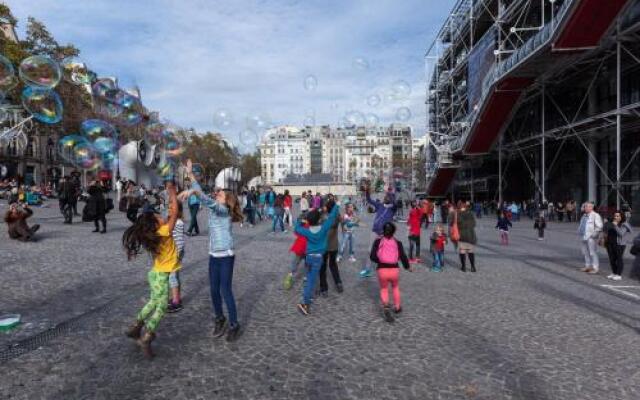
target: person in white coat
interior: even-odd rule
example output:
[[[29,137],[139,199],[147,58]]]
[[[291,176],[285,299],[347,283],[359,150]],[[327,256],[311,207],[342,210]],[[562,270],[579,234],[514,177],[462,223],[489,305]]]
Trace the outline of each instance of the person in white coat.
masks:
[[[592,202],[588,202],[583,205],[583,214],[579,224],[578,234],[581,241],[581,249],[584,256],[585,266],[581,271],[591,274],[597,274],[599,270],[599,260],[597,252],[597,245],[598,238],[603,229],[603,222],[601,217],[598,213],[594,211],[594,205]]]

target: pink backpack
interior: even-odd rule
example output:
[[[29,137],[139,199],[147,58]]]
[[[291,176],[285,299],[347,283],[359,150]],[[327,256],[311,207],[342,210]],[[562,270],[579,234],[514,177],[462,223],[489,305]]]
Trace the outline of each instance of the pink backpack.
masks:
[[[380,240],[377,252],[378,260],[379,258],[380,263],[387,264],[398,264],[399,255],[398,246],[396,240],[393,238],[388,239],[383,236]]]

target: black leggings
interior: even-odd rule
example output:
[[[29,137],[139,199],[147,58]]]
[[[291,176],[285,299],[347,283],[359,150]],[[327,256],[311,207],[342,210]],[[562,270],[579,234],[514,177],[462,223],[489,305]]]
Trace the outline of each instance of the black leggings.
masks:
[[[608,255],[611,268],[613,274],[617,275],[621,275],[624,267],[623,262],[623,257],[625,246],[616,244],[607,244],[606,248]]]
[[[415,249],[415,257],[418,258],[420,257],[420,236],[416,235],[410,235],[409,238],[409,245],[410,243],[409,252],[409,258],[412,259],[414,258],[414,247]]]
[[[327,272],[327,263],[328,265],[335,284],[341,284],[341,279],[338,267],[337,260],[337,256],[338,250],[334,251],[329,251],[325,252],[323,258],[323,262],[320,271],[320,290],[324,292],[328,291]]]
[[[127,211],[126,215],[127,219],[134,223],[136,222],[138,212],[138,208],[128,208]]]

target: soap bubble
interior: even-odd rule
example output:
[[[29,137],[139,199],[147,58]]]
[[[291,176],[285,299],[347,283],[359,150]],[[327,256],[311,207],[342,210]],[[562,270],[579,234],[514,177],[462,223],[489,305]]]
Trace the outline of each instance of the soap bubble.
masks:
[[[271,120],[269,116],[265,114],[258,114],[246,118],[245,120],[247,129],[257,131],[262,131],[271,127]]]
[[[34,55],[23,60],[19,67],[19,75],[20,77],[26,85],[46,89],[53,89],[59,82],[61,78],[61,71],[58,63],[48,57],[39,55]]]
[[[162,140],[167,158],[177,158],[182,154],[184,150],[182,141],[179,135],[179,128],[170,123],[165,125],[162,135]]]
[[[112,101],[117,104],[123,107],[127,108],[131,108],[136,106],[140,104],[140,100],[135,96],[121,89],[117,89],[114,94]]]
[[[372,107],[376,107],[381,103],[381,99],[379,95],[377,94],[371,94],[373,95],[369,95],[366,100],[367,105],[371,106]]]
[[[157,174],[164,180],[171,180],[175,177],[177,169],[177,163],[173,160],[169,158],[161,161],[158,165],[156,169]]]
[[[146,125],[145,130],[145,139],[152,144],[161,144],[163,136],[163,132],[165,128],[163,124],[159,122],[151,122]]]
[[[406,107],[402,107],[397,109],[396,114],[396,120],[401,121],[399,122],[404,122],[408,121],[411,117],[412,115],[410,109]]]
[[[411,92],[411,86],[406,81],[402,80],[398,80],[392,84],[391,89],[389,96],[395,101],[409,99]]]
[[[230,127],[234,124],[234,119],[232,114],[229,110],[223,109],[219,109],[214,112],[213,120],[214,126],[221,129],[225,129]]]
[[[365,116],[365,122],[366,126],[370,127],[374,127],[378,125],[379,123],[379,119],[377,115],[373,113],[367,113]]]
[[[114,119],[119,117],[125,110],[123,107],[115,103],[110,102],[102,99],[95,99],[94,110],[96,113],[105,117]]]
[[[125,108],[118,118],[118,121],[127,126],[133,126],[139,124],[143,118],[141,114],[135,110]]]
[[[368,70],[370,65],[369,64],[368,60],[362,57],[357,57],[353,59],[352,64],[353,68],[357,70],[364,71]]]
[[[90,143],[86,137],[74,134],[61,137],[56,144],[57,152],[64,160],[69,161],[73,160],[73,150],[75,146],[81,143]]]
[[[304,83],[303,83],[305,90],[310,91],[315,91],[317,87],[318,84],[317,79],[314,75],[309,75],[304,79]]]
[[[114,80],[109,78],[101,78],[95,82],[92,86],[92,92],[94,96],[105,99],[109,101],[114,101],[115,96],[118,91],[118,89]]]
[[[48,124],[54,124],[59,122],[62,120],[63,108],[61,100],[58,94],[52,90],[32,87],[28,86],[23,91],[21,97],[24,108],[38,121]]]
[[[91,143],[85,142],[81,142],[76,144],[73,148],[72,154],[73,156],[71,162],[78,167],[82,169],[89,170],[94,170],[100,167],[101,163],[101,158],[100,156]]]
[[[74,57],[63,60],[62,67],[65,73],[65,78],[72,83],[80,85],[86,84],[90,84],[96,78],[95,73],[89,70],[85,63],[78,59]]]
[[[192,173],[198,178],[202,176],[204,172],[202,165],[197,163],[194,163],[192,166]]]
[[[0,92],[5,93],[10,90],[16,86],[18,82],[13,65],[10,60],[1,55],[0,56]]]
[[[365,119],[364,115],[359,111],[353,110],[345,112],[344,121],[345,126],[360,126],[364,125]]]
[[[117,144],[116,140],[117,134],[116,129],[110,124],[104,121],[96,119],[91,119],[89,120],[85,120],[81,125],[80,130],[83,136],[93,143],[96,150],[100,153],[106,153],[115,149]]]
[[[258,143],[258,134],[254,131],[250,129],[245,129],[239,133],[239,140],[240,144],[247,148],[255,147]]]

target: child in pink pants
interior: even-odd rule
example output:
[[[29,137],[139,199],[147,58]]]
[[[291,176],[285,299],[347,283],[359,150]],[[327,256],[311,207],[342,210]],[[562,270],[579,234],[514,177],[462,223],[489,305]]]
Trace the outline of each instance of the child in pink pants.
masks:
[[[392,285],[394,303],[395,307],[393,311],[397,314],[402,311],[401,304],[401,297],[399,285],[399,263],[401,262],[406,270],[412,271],[410,264],[403,247],[402,243],[394,238],[396,228],[393,223],[387,222],[383,227],[383,236],[375,240],[372,246],[370,256],[371,261],[377,264],[377,274],[380,287],[380,296],[383,307],[383,316],[387,322],[393,322],[394,318],[391,313],[389,301],[388,285]]]

